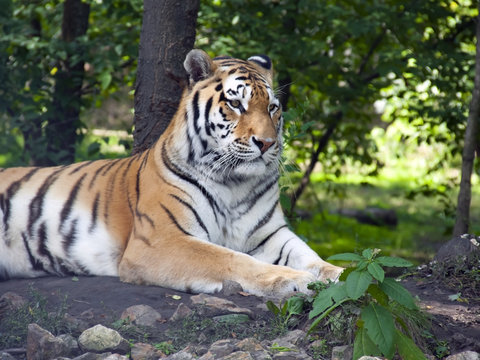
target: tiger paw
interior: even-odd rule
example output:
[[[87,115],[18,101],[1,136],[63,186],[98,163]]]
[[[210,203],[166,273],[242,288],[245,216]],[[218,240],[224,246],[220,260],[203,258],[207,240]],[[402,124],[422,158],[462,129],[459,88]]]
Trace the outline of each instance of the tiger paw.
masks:
[[[317,281],[327,282],[332,281],[336,282],[339,278],[344,269],[344,268],[333,265],[323,261],[317,262],[308,266],[306,270],[315,275]]]

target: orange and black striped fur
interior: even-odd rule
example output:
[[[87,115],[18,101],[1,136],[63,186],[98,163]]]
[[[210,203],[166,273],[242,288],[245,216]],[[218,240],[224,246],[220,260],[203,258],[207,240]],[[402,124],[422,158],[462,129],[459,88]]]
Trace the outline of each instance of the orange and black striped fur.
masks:
[[[225,57],[212,59],[203,51],[191,50],[184,64],[190,79],[189,87],[185,90],[178,110],[167,130],[152,148],[141,154],[124,159],[91,161],[64,166],[44,168],[33,167],[0,169],[0,279],[53,275],[81,274],[117,276],[127,282],[158,285],[186,291],[201,292],[218,292],[226,280],[236,281],[247,291],[257,295],[284,296],[293,291],[306,291],[308,282],[336,278],[342,269],[325,262],[287,227],[279,203],[278,168],[282,145],[282,118],[280,105],[272,90],[272,68],[270,59],[265,56],[253,56],[246,61]]]

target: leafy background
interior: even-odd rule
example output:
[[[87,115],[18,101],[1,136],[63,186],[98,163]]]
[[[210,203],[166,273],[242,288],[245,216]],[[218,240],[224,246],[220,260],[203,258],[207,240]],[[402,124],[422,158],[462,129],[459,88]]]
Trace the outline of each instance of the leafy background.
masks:
[[[268,54],[274,61],[277,91],[286,111],[286,144],[282,202],[289,215],[291,226],[323,255],[368,248],[382,248],[387,254],[400,255],[417,263],[429,259],[438,247],[450,237],[460,177],[461,152],[474,76],[476,2],[471,1],[323,0],[250,0],[210,1],[202,0],[198,19],[196,46],[214,55],[227,54],[244,58],[254,54]],[[69,94],[55,93],[55,84],[63,61],[84,62],[85,73],[81,92],[76,99],[81,107],[80,120],[71,125],[76,128],[75,161],[128,155],[131,148],[133,94],[142,14],[142,0],[87,0],[90,10],[88,32],[71,43],[61,42],[62,0],[0,0],[0,166],[11,166],[62,162],[63,153],[49,151],[48,143],[63,135],[52,131],[60,126],[52,116],[56,103],[69,100]],[[344,209],[365,209],[370,207],[394,210],[398,219],[397,226],[377,226],[365,224],[339,214]],[[472,208],[472,233],[480,233],[480,219],[477,163]],[[310,165],[314,172],[308,176],[310,183],[301,196],[293,196]]]

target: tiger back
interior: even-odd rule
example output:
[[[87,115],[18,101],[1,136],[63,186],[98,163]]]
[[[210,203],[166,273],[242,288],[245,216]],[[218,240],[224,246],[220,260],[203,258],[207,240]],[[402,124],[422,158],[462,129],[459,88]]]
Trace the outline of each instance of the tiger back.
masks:
[[[325,262],[288,228],[279,203],[278,170],[282,148],[283,119],[279,102],[272,89],[272,64],[268,57],[259,55],[243,60],[224,57],[212,59],[202,50],[191,50],[183,64],[189,76],[189,85],[185,90],[178,109],[169,126],[152,148],[140,154],[124,159],[91,161],[64,166],[45,168],[28,167],[0,169],[0,279],[74,274],[119,276],[122,281],[163,286],[185,291],[200,292],[215,292],[221,290],[225,281],[236,281],[247,291],[257,295],[284,296],[294,291],[307,291],[308,282],[337,278],[342,269]]]

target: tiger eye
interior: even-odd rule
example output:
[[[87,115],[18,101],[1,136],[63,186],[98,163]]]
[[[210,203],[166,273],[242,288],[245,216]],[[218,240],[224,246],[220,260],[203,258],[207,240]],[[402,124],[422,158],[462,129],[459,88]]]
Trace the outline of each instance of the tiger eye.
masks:
[[[241,107],[240,106],[241,104],[239,100],[231,100],[230,103],[231,106],[235,108]]]
[[[277,105],[275,104],[270,104],[269,107],[269,112],[273,112],[277,110]]]

